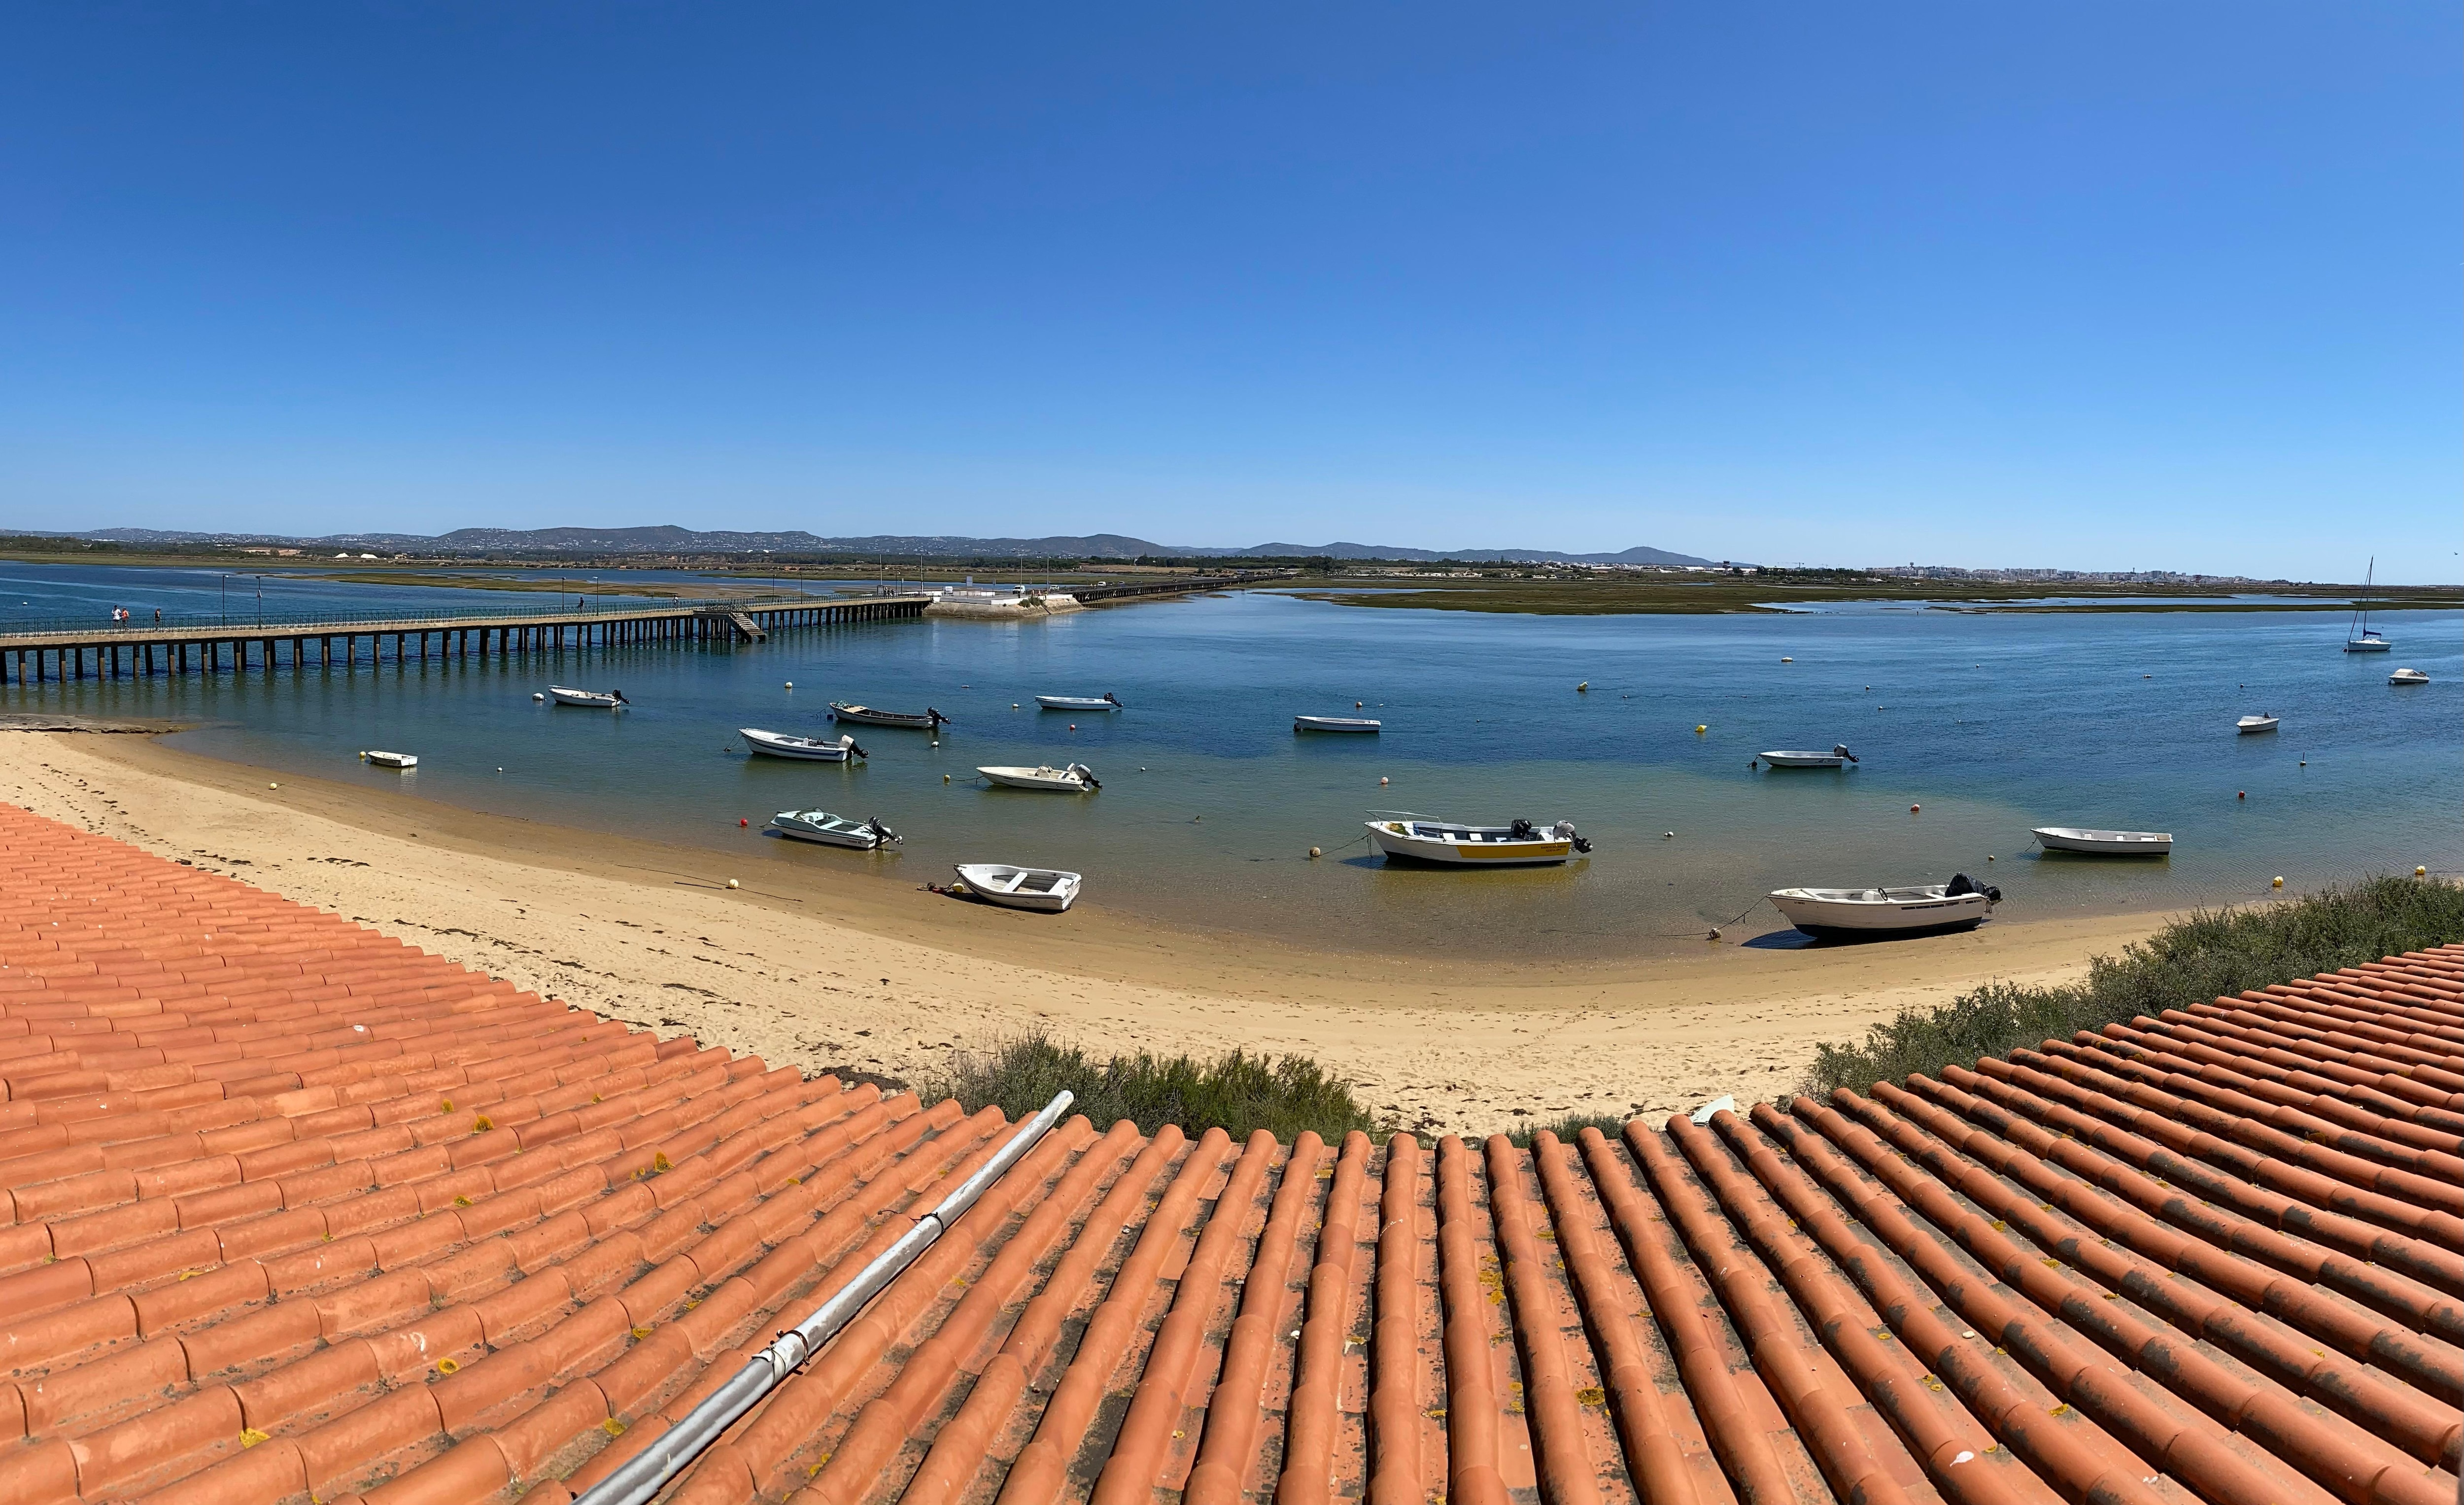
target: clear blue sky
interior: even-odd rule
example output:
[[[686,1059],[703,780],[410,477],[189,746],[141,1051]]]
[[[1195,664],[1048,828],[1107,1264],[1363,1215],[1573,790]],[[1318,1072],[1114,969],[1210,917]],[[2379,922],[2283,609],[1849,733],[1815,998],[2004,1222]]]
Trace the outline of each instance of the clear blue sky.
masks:
[[[1132,533],[1172,543],[1359,541],[1438,546],[1661,547],[1770,562],[2027,564],[2285,574],[2457,581],[2464,522],[2464,26],[2452,0],[2415,4],[1096,5],[199,4],[14,6],[0,20],[0,525],[329,529],[667,522],[857,533]]]

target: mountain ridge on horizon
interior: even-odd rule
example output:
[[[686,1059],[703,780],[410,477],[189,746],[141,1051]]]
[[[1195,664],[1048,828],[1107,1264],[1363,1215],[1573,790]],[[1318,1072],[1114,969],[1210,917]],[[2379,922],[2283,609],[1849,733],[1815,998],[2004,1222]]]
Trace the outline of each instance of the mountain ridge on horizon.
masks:
[[[293,546],[429,548],[444,551],[557,552],[582,550],[611,552],[800,552],[932,557],[1089,558],[1092,559],[1319,557],[1410,562],[1451,560],[1714,566],[1722,562],[1639,545],[1617,552],[1566,552],[1521,548],[1451,551],[1339,542],[1320,546],[1273,542],[1237,547],[1175,546],[1114,533],[1033,539],[881,535],[826,539],[805,531],[695,530],[671,524],[622,528],[557,527],[535,529],[464,528],[434,536],[385,532],[354,532],[309,536],[119,527],[61,532],[55,535],[126,543],[222,543]]]

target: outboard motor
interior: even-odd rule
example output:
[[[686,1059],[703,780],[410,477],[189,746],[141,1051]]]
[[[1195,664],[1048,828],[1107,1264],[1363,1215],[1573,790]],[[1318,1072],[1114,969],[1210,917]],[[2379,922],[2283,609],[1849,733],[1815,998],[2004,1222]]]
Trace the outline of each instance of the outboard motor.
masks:
[[[621,689],[612,692],[613,699],[620,704],[630,704]]]
[[[869,755],[864,748],[854,742],[851,737],[845,737],[842,741],[842,744],[849,755],[857,759],[869,759]]]
[[[1859,761],[1844,744],[1835,744],[1833,751],[1834,755],[1844,758],[1848,762],[1854,764]]]
[[[1980,894],[1987,897],[1990,903],[1998,904],[2002,896],[1998,887],[1979,884],[1965,873],[1957,873],[1945,887],[1946,897]]]
[[[1570,821],[1561,820],[1552,828],[1551,835],[1569,840],[1573,851],[1578,853],[1589,854],[1593,850],[1593,845],[1586,839],[1581,837]]]
[[[1101,785],[1090,768],[1082,764],[1074,763],[1067,765],[1068,770],[1077,773],[1089,788],[1100,788]]]
[[[1102,697],[1107,701],[1125,709],[1125,708],[1113,693],[1108,692]]]
[[[940,713],[935,708],[927,707],[928,727],[935,728],[943,724],[952,724],[949,718]]]
[[[883,844],[896,844],[902,842],[902,838],[876,817],[868,819],[868,827]]]

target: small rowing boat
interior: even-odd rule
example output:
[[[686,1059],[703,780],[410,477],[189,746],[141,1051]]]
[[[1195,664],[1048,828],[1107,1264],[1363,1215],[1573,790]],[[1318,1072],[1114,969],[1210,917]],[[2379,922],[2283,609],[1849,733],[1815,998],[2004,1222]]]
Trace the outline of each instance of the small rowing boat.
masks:
[[[833,719],[859,723],[936,732],[938,727],[949,723],[949,719],[930,706],[922,714],[887,711],[853,703],[831,701],[828,706]]]
[[[2112,830],[2073,828],[2039,828],[2031,832],[2045,850],[2101,855],[2160,856],[2168,855],[2174,839],[2168,832]]]
[[[959,864],[954,869],[968,891],[989,902],[1007,907],[1050,913],[1066,911],[1078,896],[1082,882],[1080,874],[997,864]]]
[[[876,818],[858,821],[824,810],[789,811],[776,813],[768,825],[780,834],[794,839],[863,851],[875,851],[887,845],[901,843],[903,839]]]
[[[1002,786],[1052,792],[1083,793],[1099,789],[1101,786],[1090,769],[1082,764],[1073,763],[1057,768],[1050,765],[1022,766],[980,766],[976,771],[992,784]]]
[[[2240,718],[2235,724],[2238,733],[2244,735],[2274,732],[2278,729],[2279,719],[2272,715],[2248,715]]]
[[[1485,866],[1557,864],[1593,850],[1566,820],[1545,830],[1521,818],[1506,827],[1482,827],[1416,818],[1392,818],[1365,822],[1373,842],[1386,857],[1449,865]]]
[[[836,762],[862,761],[869,755],[850,736],[843,735],[833,741],[752,728],[740,728],[738,733],[751,752],[785,759]]]
[[[1377,719],[1307,716],[1294,716],[1294,732],[1310,732],[1374,734],[1381,732],[1382,722]]]
[[[1807,750],[1781,750],[1761,752],[1759,758],[1773,768],[1808,768],[1837,769],[1845,763],[1855,763],[1859,761],[1843,744],[1837,744],[1828,753]]]
[[[372,765],[397,769],[414,769],[419,762],[417,755],[406,753],[378,750],[367,750],[361,753],[362,759]]]
[[[1111,693],[1108,693],[1099,697],[1039,695],[1034,697],[1043,710],[1088,712],[1109,712],[1126,709]]]
[[[616,709],[629,705],[620,689],[601,692],[550,685],[548,693],[557,703],[594,709]]]
[[[1840,935],[1912,934],[1970,927],[1984,920],[2000,898],[1998,888],[1977,885],[1963,873],[1947,884],[1886,888],[1846,889],[1789,888],[1769,894],[1770,902],[1797,929],[1817,937]]]

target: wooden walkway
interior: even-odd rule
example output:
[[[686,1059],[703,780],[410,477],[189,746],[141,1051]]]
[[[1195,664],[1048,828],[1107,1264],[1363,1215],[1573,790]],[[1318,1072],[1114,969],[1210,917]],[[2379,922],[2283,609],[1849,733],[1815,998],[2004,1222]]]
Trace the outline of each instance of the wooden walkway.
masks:
[[[780,628],[842,625],[920,617],[930,597],[914,594],[836,599],[805,596],[767,601],[683,602],[602,611],[261,624],[170,625],[135,622],[100,631],[0,634],[0,685],[182,674],[350,667],[363,661],[407,663],[645,644],[692,644],[761,638]]]

